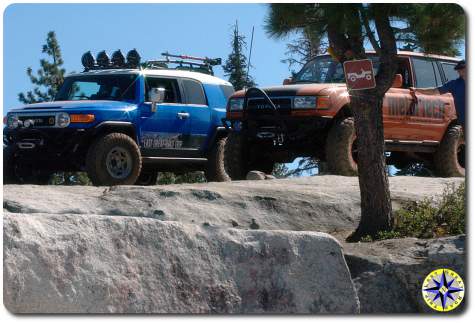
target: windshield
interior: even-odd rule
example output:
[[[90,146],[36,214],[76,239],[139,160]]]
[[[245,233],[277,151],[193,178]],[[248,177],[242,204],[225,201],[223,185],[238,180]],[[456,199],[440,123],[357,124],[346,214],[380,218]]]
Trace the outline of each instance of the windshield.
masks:
[[[342,64],[336,61],[329,56],[322,56],[314,59],[310,61],[298,72],[294,78],[293,83],[345,83],[345,78],[344,76]],[[376,73],[377,68],[379,64],[375,61],[375,57],[370,57],[373,62],[373,67]]]
[[[64,82],[56,96],[55,101],[67,101],[90,100],[103,100],[126,101],[135,101],[135,81],[137,78],[137,74],[125,74],[123,75],[83,75],[66,77]]]

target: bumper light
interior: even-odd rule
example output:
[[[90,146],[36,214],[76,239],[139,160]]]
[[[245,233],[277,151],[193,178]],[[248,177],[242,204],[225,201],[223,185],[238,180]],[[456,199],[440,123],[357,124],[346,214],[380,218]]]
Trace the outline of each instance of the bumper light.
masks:
[[[94,121],[95,119],[95,115],[93,114],[71,114],[70,117],[70,122],[73,123],[90,123]]]
[[[318,97],[317,104],[317,109],[328,109],[330,106],[330,98],[327,96],[321,96],[323,97]]]

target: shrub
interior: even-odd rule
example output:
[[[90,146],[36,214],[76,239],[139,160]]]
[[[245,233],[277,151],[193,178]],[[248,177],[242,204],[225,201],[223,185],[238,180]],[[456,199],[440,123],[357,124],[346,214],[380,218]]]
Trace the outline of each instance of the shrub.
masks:
[[[405,203],[402,208],[394,212],[394,225],[392,231],[380,231],[374,240],[381,240],[406,237],[429,238],[451,235],[461,234],[465,233],[465,182],[459,186],[451,185],[446,187],[440,199],[425,199],[421,201],[413,201]],[[371,237],[363,237],[361,241],[365,242],[374,241]]]

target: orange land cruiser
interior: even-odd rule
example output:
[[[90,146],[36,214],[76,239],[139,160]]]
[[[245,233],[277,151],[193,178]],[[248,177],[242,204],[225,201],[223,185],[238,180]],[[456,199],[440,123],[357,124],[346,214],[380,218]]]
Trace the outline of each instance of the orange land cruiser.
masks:
[[[285,79],[284,85],[264,88],[252,88],[235,92],[228,101],[226,123],[233,130],[229,134],[224,151],[224,159],[228,175],[233,179],[243,179],[249,170],[271,172],[275,162],[284,163],[293,161],[297,157],[313,157],[325,163],[329,172],[342,175],[354,175],[357,171],[357,146],[353,119],[342,66],[328,55],[321,55],[310,61],[291,79]],[[408,52],[398,52],[399,67],[393,85],[385,95],[383,105],[383,118],[387,163],[401,168],[413,162],[423,162],[440,176],[465,176],[465,145],[462,127],[458,125],[456,112],[452,95],[417,95],[416,100],[411,96],[410,87],[422,88],[439,86],[458,77],[454,67],[458,60],[454,58]],[[378,68],[377,56],[370,54],[374,69]]]

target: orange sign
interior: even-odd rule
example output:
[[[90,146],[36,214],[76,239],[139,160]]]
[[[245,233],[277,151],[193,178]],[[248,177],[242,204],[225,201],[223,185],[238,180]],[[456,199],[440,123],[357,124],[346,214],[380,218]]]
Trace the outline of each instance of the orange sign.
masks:
[[[344,69],[346,82],[348,89],[355,90],[371,89],[376,86],[374,74],[373,69],[372,61],[368,59],[360,60],[345,61],[343,65]]]

